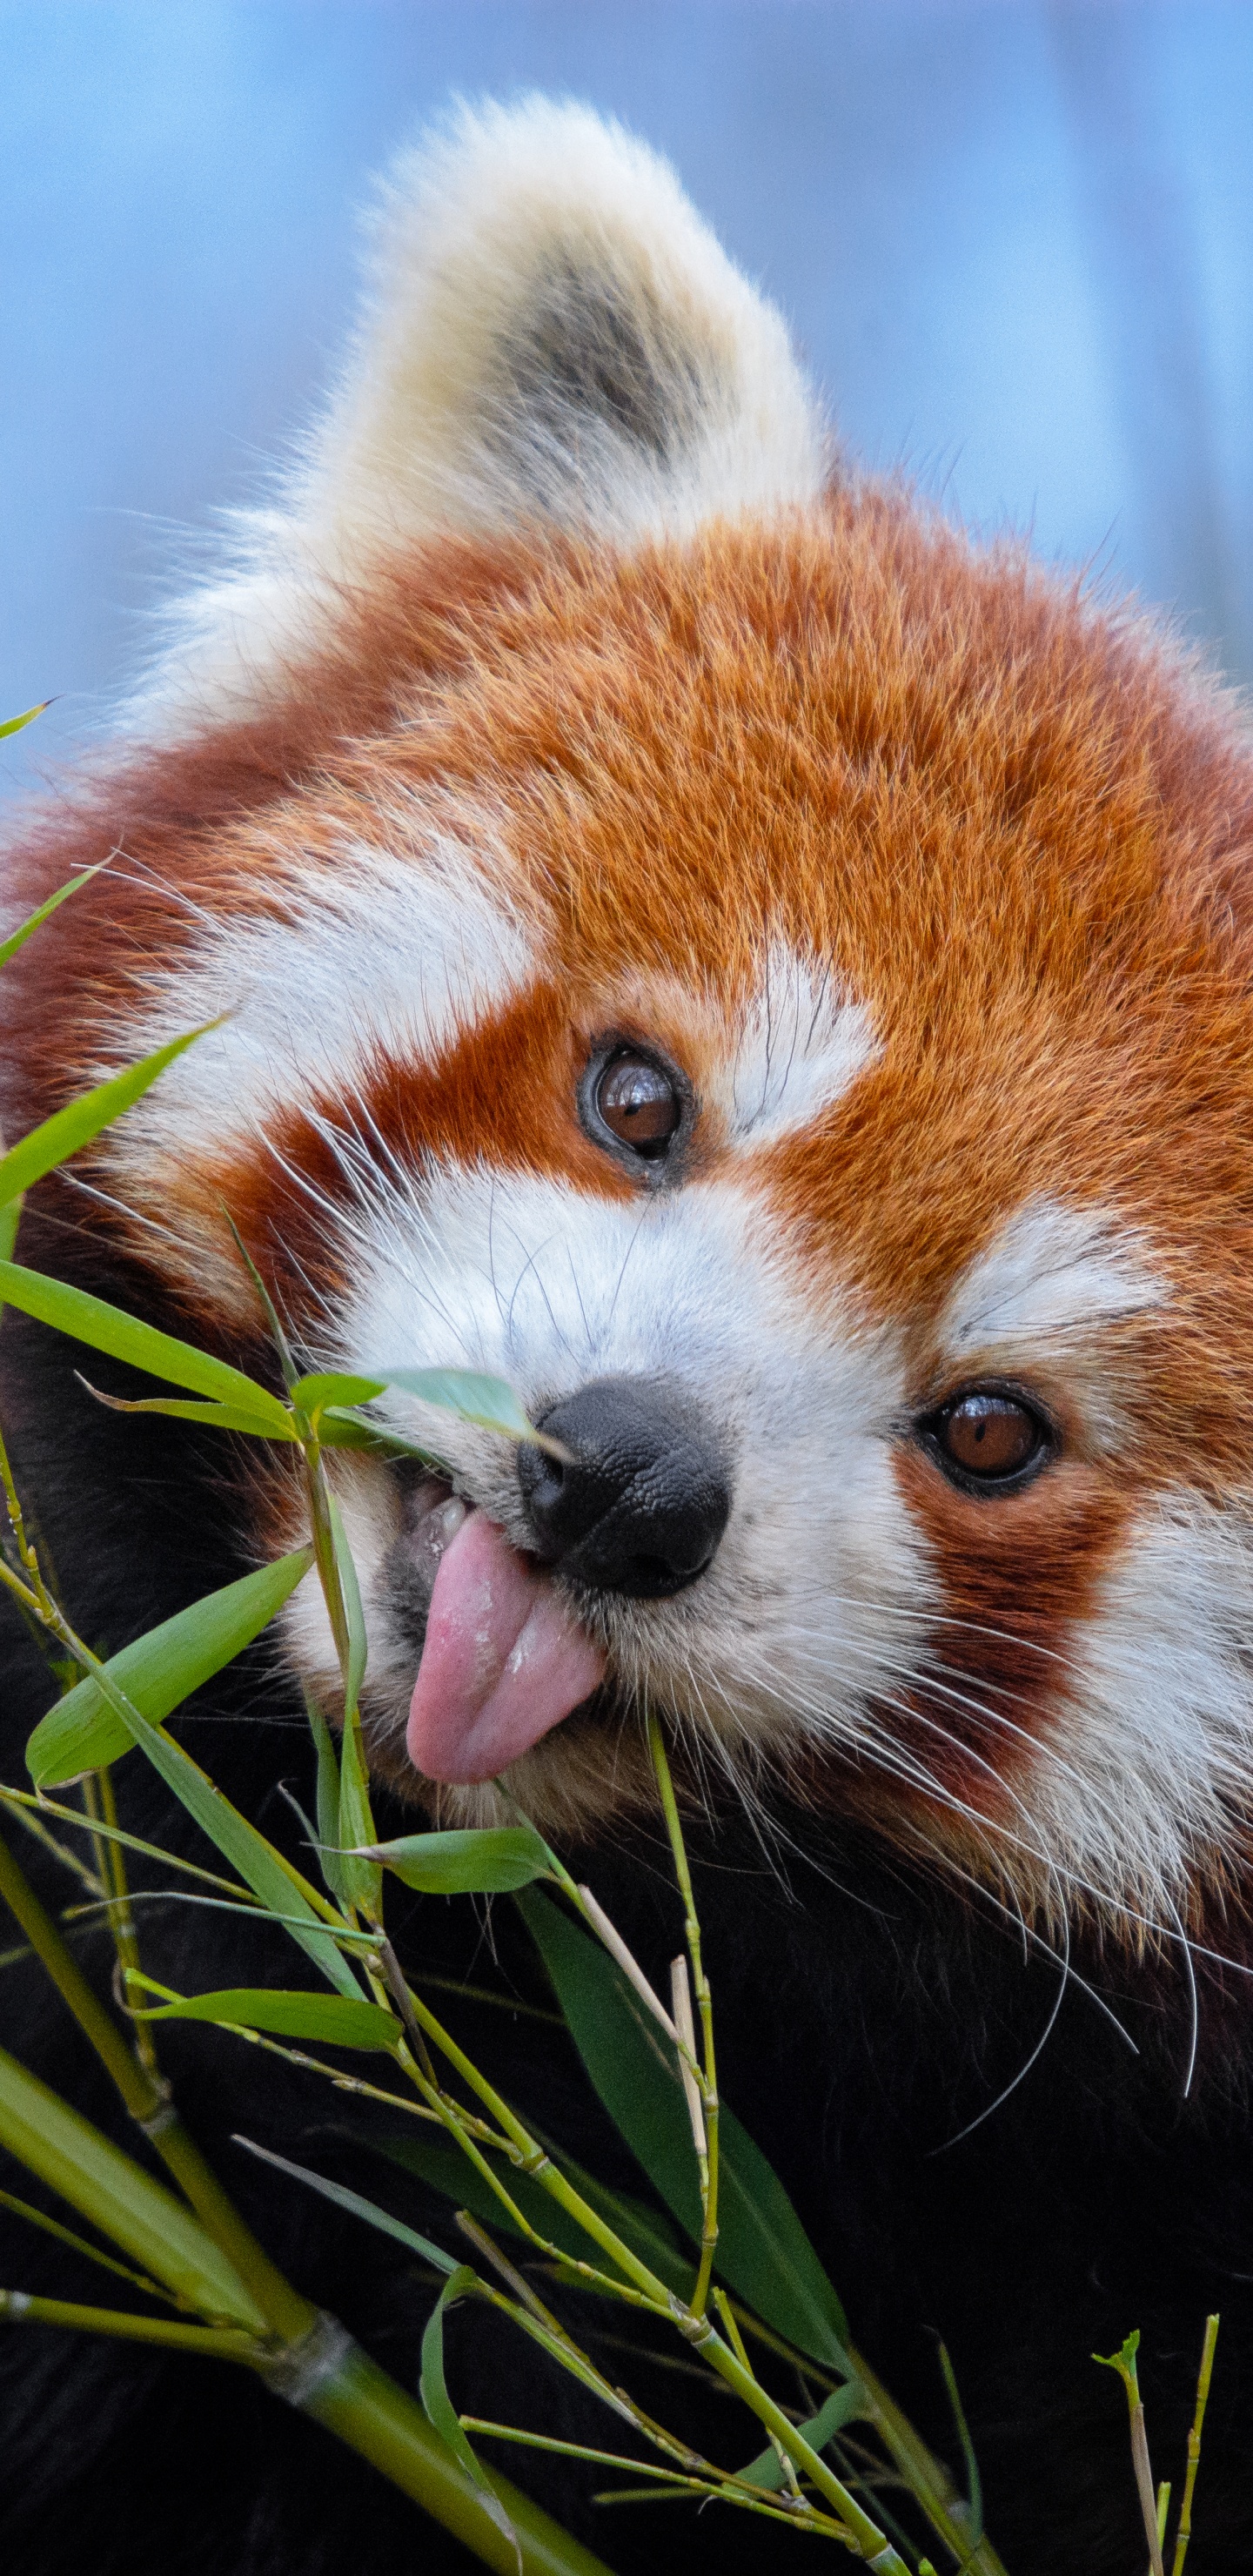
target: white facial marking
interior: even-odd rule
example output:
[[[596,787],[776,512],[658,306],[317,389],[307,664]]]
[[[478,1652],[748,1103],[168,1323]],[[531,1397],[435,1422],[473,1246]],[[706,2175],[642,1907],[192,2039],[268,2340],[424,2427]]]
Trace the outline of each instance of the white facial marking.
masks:
[[[1148,1502],[1134,1518],[1102,1586],[1095,1614],[1086,1621],[1066,1677],[1069,1689],[1026,1792],[1043,1846],[1079,1884],[1113,1896],[1168,1930],[1206,1858],[1231,1848],[1238,1821],[1246,1815],[1253,1767],[1253,1708],[1248,1675],[1249,1638],[1253,1631],[1253,1517],[1247,1497],[1235,1511],[1177,1495]]]
[[[757,1145],[771,1143],[788,1133],[808,1128],[821,1113],[841,1098],[880,1054],[867,1007],[841,997],[829,970],[776,942],[768,952],[758,988],[742,1026],[738,1045],[717,1095],[724,1105],[732,1138]]]
[[[152,1191],[164,1161],[251,1145],[269,1117],[328,1092],[348,1103],[373,1066],[386,1057],[419,1066],[523,988],[534,970],[534,941],[517,909],[494,886],[480,857],[461,841],[428,837],[413,858],[357,841],[295,880],[280,918],[248,916],[212,920],[175,969],[146,978],[143,1017],[126,1021],[128,1059],[225,1013],[224,1024],[197,1041],[105,1141],[113,1170]]]
[[[1169,1291],[1150,1266],[1150,1246],[1108,1214],[1040,1198],[1021,1209],[959,1278],[942,1316],[938,1334],[955,1360],[1013,1350],[1024,1360],[1057,1344],[1064,1351],[1071,1340],[1095,1328],[1132,1319],[1165,1303]]]

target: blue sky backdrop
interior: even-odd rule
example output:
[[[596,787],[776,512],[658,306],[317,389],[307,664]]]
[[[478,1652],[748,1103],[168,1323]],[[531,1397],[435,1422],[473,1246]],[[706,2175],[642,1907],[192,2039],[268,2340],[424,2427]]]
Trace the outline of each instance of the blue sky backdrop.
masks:
[[[0,714],[54,691],[60,703],[3,767],[11,787],[106,721],[111,696],[138,666],[150,610],[211,533],[217,509],[254,492],[334,362],[354,297],[354,219],[375,170],[454,94],[567,91],[616,114],[665,152],[736,258],[780,302],[854,452],[880,468],[902,467],[971,524],[1031,528],[1039,550],[1169,606],[1235,677],[1253,678],[1253,14],[1249,1],[1032,0],[535,0],[0,0]]]

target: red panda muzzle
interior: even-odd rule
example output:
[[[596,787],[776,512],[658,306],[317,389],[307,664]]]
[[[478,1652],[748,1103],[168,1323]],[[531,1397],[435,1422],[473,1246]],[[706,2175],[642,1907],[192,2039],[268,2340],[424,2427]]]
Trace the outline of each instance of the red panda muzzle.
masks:
[[[732,1496],[718,1445],[695,1407],[675,1391],[624,1376],[595,1382],[546,1412],[541,1423],[565,1455],[523,1445],[518,1452],[518,1478],[538,1558],[514,1546],[482,1510],[467,1515],[457,1499],[435,1504],[418,1525],[414,1546],[439,1551],[406,1734],[407,1749],[416,1768],[429,1780],[468,1786],[497,1776],[592,1695],[605,1675],[606,1655],[575,1621],[568,1600],[542,1568],[548,1565],[582,1595],[612,1593],[633,1599],[663,1599],[688,1588],[710,1565],[726,1526]]]

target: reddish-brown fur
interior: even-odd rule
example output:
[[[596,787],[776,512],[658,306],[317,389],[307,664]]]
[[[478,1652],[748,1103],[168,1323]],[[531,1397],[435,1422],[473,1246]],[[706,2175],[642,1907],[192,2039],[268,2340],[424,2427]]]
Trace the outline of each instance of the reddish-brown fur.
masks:
[[[629,1184],[583,1137],[572,1107],[578,1065],[601,1026],[639,1026],[702,1082],[701,1036],[681,989],[745,995],[770,935],[816,955],[872,1014],[884,1051],[852,1102],[756,1157],[762,1226],[785,1230],[820,1299],[839,1289],[905,1329],[917,1409],[953,1391],[938,1371],[931,1326],[952,1280],[1017,1205],[1038,1192],[1100,1207],[1145,1236],[1173,1291],[1168,1317],[1128,1327],[1119,1395],[1129,1434],[1116,1460],[1087,1454],[1064,1377],[1039,1388],[1073,1433],[1062,1471],[990,1515],[905,1456],[898,1473],[944,1567],[953,1628],[947,1692],[913,1704],[945,1785],[988,1808],[989,1729],[960,1702],[968,1668],[1033,1726],[1135,1497],[1170,1484],[1217,1497],[1243,1475],[1248,1451],[1253,1219],[1245,1177],[1253,1095],[1247,1040],[1249,924],[1239,876],[1253,835],[1253,790],[1231,718],[1143,634],[1045,581],[1011,548],[980,556],[893,497],[837,492],[822,515],[766,531],[715,526],[693,544],[607,558],[564,549],[445,547],[396,571],[389,592],[348,610],[338,650],[290,678],[266,716],[121,769],[64,830],[49,827],[30,867],[29,894],[102,857],[108,867],[17,966],[10,1120],[20,1129],[81,1081],[146,958],[168,960],[195,928],[195,908],[282,914],[287,864],[365,832],[398,793],[465,790],[503,817],[518,881],[551,917],[552,977],[427,1066],[380,1060],[362,1095],[383,1149],[566,1175],[584,1191],[621,1197]],[[315,1207],[269,1152],[217,1154],[211,1136],[174,1185],[197,1224],[224,1201],[300,1318],[304,1279],[334,1285],[342,1255]],[[294,1109],[273,1135],[281,1158],[333,1202],[344,1178],[308,1119]],[[145,1261],[143,1232],[106,1210],[91,1219]],[[211,1289],[203,1303],[180,1290],[200,1329],[222,1329]],[[703,1171],[720,1167],[716,1125],[699,1146]]]

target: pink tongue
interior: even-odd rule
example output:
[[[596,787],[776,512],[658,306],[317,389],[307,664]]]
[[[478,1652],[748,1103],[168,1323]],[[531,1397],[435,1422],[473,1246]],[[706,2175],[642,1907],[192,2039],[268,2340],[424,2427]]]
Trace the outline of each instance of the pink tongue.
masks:
[[[497,1775],[588,1697],[603,1677],[605,1656],[573,1622],[550,1583],[509,1544],[501,1531],[476,1509],[464,1520],[439,1561],[429,1610],[425,1643],[408,1719],[406,1746],[415,1767],[432,1780],[470,1784]]]

